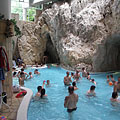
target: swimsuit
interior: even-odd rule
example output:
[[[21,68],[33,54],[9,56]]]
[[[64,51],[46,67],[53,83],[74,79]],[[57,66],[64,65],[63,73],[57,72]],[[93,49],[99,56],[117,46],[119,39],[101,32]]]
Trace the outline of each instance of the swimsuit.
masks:
[[[67,112],[71,112],[76,110],[77,108],[78,107],[71,109],[67,109]]]

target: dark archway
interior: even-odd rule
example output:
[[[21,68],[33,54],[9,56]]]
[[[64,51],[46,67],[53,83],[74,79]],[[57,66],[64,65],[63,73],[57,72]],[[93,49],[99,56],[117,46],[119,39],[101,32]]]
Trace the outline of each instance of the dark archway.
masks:
[[[48,32],[47,37],[46,50],[44,53],[45,54],[43,55],[48,57],[47,62],[48,63],[59,63],[60,65],[60,61],[56,48],[53,44],[51,40],[51,38]]]
[[[99,45],[96,53],[93,60],[93,67],[94,71],[115,71],[120,70],[120,35],[118,34],[114,35],[112,35],[112,36],[106,39],[104,43]]]

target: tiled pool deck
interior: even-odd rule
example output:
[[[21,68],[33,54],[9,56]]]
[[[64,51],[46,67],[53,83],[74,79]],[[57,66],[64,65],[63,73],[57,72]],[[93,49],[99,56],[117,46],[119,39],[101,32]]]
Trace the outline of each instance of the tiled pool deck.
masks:
[[[7,100],[7,104],[9,105],[10,109],[6,106],[3,104],[1,109],[0,110],[0,117],[3,116],[4,116],[8,119],[5,120],[16,120],[17,114],[18,109],[23,98],[24,97],[20,98],[18,98],[14,97],[18,94],[16,93],[17,94],[13,94],[13,97],[8,99]],[[1,119],[0,118],[0,120],[1,120]]]

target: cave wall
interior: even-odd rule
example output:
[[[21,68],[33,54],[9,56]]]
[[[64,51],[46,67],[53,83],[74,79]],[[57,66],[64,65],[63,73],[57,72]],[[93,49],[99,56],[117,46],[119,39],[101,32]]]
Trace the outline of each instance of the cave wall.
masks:
[[[28,64],[32,64],[36,61],[41,62],[42,57],[47,53],[49,53],[51,57],[52,55],[51,62],[54,57],[63,65],[69,69],[74,69],[79,68],[86,67],[88,71],[104,71],[119,70],[119,47],[116,47],[117,43],[113,44],[113,41],[117,41],[115,37],[113,40],[113,36],[120,35],[120,1],[118,0],[71,0],[71,3],[65,2],[61,4],[54,3],[51,8],[47,9],[41,13],[41,15],[37,18],[36,23],[27,23],[23,24],[22,33],[22,37],[19,39],[18,46],[21,58]],[[51,40],[49,41],[46,34],[49,34]],[[107,41],[111,41],[110,43]]]
[[[47,63],[60,63],[59,55],[58,54],[56,48],[53,44],[51,40],[51,38],[48,32],[47,37],[46,50],[44,53],[45,54],[43,55],[48,57]]]
[[[95,71],[113,71],[120,70],[120,35],[118,34],[114,34],[116,35],[113,35],[106,39],[103,44],[98,45],[98,48],[96,54],[93,59],[93,63],[94,67],[93,65]]]
[[[116,64],[114,58],[117,55],[113,56],[111,61],[109,61],[109,66],[113,61],[114,63],[112,66],[107,69],[108,65],[106,65],[107,61],[106,59],[109,59],[110,55],[109,53],[104,54],[106,53],[104,52],[109,51],[106,47],[107,41],[105,45],[103,42],[104,41],[111,36],[116,33],[120,34],[120,18],[119,16],[120,10],[118,9],[120,5],[120,2],[116,0],[85,0],[87,1],[81,0],[72,0],[70,4],[66,2],[61,5],[57,4],[54,4],[51,9],[48,9],[43,12],[41,17],[43,17],[49,27],[49,31],[51,38],[52,41],[57,50],[58,54],[59,54],[60,62],[61,63],[68,68],[72,68],[74,69],[84,67],[82,66],[87,67],[88,70],[97,71],[104,71],[108,70],[117,69]],[[110,47],[113,49],[117,52],[116,48],[113,46]],[[103,63],[104,63],[106,67],[101,67]],[[99,65],[99,60],[103,61]],[[108,58],[105,58],[105,56],[108,56]]]

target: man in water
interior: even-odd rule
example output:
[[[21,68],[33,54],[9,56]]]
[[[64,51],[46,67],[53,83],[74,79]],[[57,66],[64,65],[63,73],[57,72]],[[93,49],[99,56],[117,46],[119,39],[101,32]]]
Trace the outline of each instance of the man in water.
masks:
[[[87,73],[84,67],[82,69],[82,77],[87,77]]]
[[[34,72],[34,74],[40,74],[40,72],[38,72],[38,69],[35,69]]]
[[[75,72],[74,77],[75,81],[79,81],[77,80],[82,79],[80,75],[79,70],[76,70],[76,74]]]
[[[67,74],[64,78],[64,84],[69,86],[70,84],[70,82],[72,82],[70,75],[69,77],[69,72],[67,70],[66,74]]]
[[[68,109],[66,110],[69,112],[71,112],[77,109],[76,105],[78,101],[78,95],[74,93],[74,87],[73,86],[69,86],[68,89],[69,92],[69,96],[66,96],[64,102],[64,107]]]

